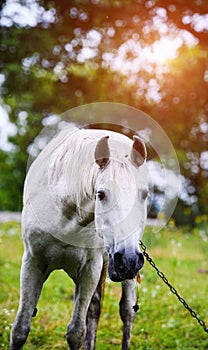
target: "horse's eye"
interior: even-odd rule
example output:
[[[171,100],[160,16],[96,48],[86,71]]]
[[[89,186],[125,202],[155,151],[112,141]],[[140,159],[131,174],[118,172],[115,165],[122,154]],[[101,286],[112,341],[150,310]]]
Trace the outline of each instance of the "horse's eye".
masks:
[[[142,191],[141,195],[143,200],[145,200],[148,196],[148,190],[142,190]]]
[[[100,190],[98,191],[97,192],[97,197],[100,199],[98,200],[103,200],[105,198],[105,194],[104,190]]]

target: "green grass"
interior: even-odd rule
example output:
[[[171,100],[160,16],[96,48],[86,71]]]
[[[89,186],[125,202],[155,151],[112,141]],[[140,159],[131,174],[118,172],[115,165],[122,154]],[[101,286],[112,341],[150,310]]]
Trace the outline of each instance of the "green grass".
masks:
[[[131,349],[140,350],[157,350],[168,349],[179,350],[208,349],[208,336],[198,324],[171,293],[150,265],[146,262],[142,272],[142,282],[139,287],[140,301],[140,310],[137,314],[133,327],[131,342]],[[207,241],[203,240],[197,233],[192,234],[174,229],[165,229],[155,234],[147,227],[144,237],[144,243],[148,246],[148,251],[160,269],[164,272],[168,279],[196,312],[208,325],[208,274],[198,272],[199,268],[208,271],[208,256]],[[24,350],[40,349],[67,349],[64,335],[73,307],[73,283],[63,271],[56,271],[50,277],[44,286],[38,306],[38,314],[33,320],[30,334]],[[20,233],[20,225],[16,223],[0,224],[0,274],[0,349],[8,349],[10,329],[17,310],[19,295],[19,272],[23,248]],[[96,350],[121,349],[122,325],[118,313],[118,305],[121,291],[120,284],[107,281],[105,295],[97,337]]]

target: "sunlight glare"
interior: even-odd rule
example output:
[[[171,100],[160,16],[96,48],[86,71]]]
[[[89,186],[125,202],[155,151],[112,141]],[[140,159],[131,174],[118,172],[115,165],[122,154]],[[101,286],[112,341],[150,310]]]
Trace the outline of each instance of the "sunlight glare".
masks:
[[[178,37],[172,38],[168,36],[165,37],[163,37],[159,40],[154,42],[152,46],[152,52],[153,58],[152,56],[152,61],[159,65],[161,65],[166,64],[168,60],[176,59],[177,55],[178,49],[182,46],[183,42],[182,38]]]

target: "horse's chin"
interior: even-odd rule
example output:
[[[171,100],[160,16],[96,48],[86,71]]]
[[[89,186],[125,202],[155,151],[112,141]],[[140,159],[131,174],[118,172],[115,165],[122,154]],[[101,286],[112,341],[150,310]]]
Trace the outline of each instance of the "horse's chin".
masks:
[[[115,273],[109,273],[109,275],[110,279],[114,282],[121,282],[125,280],[123,279]]]
[[[130,273],[125,275],[126,276],[122,276],[118,274],[115,272],[109,271],[109,278],[114,282],[121,282],[125,280],[131,280],[135,278],[135,275],[131,274]]]

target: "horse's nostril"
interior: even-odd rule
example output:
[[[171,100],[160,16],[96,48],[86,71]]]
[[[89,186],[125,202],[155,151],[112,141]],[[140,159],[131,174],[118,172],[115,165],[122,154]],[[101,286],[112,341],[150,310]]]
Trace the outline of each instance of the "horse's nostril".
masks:
[[[140,252],[137,253],[138,257],[138,260],[137,267],[139,271],[143,266],[144,264],[144,257],[142,253]]]
[[[123,254],[119,252],[116,252],[114,255],[114,259],[121,259]]]
[[[119,252],[116,252],[114,255],[114,262],[115,266],[118,266],[121,271],[124,267],[123,254]]]

